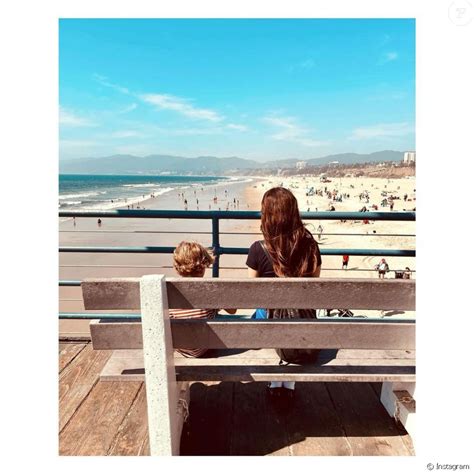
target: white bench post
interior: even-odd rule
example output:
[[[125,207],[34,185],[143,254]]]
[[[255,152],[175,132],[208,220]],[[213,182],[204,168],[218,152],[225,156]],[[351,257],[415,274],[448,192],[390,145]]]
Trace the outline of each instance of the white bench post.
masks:
[[[146,387],[150,452],[151,456],[166,455],[179,455],[179,449],[182,424],[178,408],[179,389],[176,380],[174,364],[172,338],[169,317],[166,284],[164,275],[146,275],[140,279],[140,294],[142,319],[143,349]]]

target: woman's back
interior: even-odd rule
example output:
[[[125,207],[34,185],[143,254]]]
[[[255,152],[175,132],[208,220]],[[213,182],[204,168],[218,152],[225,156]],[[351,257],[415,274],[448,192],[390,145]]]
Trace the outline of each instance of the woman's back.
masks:
[[[260,241],[256,241],[250,246],[246,264],[250,268],[254,270],[258,273],[258,277],[277,277],[271,257],[264,247],[266,241],[262,240]],[[315,253],[316,265],[319,269],[322,263],[321,256],[316,242],[317,250]],[[317,276],[315,275],[307,275],[310,276]]]

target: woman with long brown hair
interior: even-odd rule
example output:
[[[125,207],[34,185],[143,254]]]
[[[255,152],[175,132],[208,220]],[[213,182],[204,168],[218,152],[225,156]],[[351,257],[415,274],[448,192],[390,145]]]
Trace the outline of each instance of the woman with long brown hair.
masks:
[[[263,197],[261,207],[261,229],[264,240],[255,242],[251,245],[246,263],[248,267],[248,274],[250,278],[263,277],[319,277],[321,269],[321,257],[318,244],[310,232],[305,226],[301,219],[296,198],[288,189],[281,187],[276,187],[267,191]],[[283,382],[283,388],[290,389],[284,391],[293,396],[294,382]],[[270,391],[282,388],[282,382],[271,382],[269,386]],[[259,308],[256,312],[256,319],[266,318],[265,310]]]

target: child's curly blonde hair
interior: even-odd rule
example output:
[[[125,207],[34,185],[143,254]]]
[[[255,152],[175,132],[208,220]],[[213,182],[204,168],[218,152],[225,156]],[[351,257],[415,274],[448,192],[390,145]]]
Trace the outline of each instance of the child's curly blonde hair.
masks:
[[[191,241],[182,241],[176,248],[173,255],[174,259],[174,263],[173,266],[179,275],[185,277],[200,276],[204,273],[205,269],[212,265],[215,260],[210,251],[209,251],[199,243]]]

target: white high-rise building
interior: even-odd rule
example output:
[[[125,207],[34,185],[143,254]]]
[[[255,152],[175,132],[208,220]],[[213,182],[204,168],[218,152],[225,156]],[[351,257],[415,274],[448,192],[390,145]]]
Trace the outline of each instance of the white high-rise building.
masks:
[[[404,154],[403,163],[412,163],[416,162],[416,152],[405,152]]]
[[[306,161],[300,161],[296,163],[296,168],[300,170],[306,168],[308,164]]]

